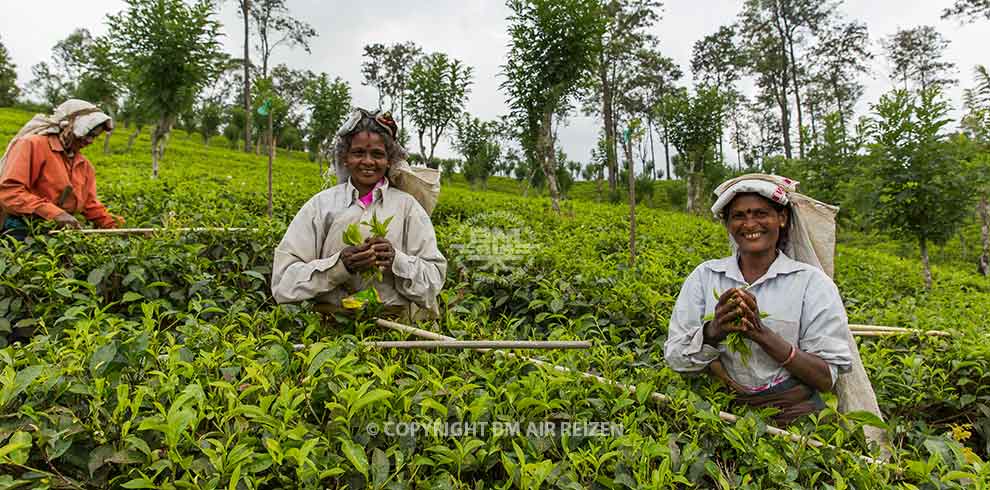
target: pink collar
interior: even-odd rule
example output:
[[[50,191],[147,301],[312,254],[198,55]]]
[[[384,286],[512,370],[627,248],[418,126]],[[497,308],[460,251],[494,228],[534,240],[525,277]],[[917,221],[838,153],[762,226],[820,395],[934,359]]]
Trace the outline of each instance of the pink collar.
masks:
[[[373,200],[373,195],[375,190],[381,187],[385,184],[385,177],[378,181],[372,189],[366,194],[358,198],[365,208],[371,204]]]

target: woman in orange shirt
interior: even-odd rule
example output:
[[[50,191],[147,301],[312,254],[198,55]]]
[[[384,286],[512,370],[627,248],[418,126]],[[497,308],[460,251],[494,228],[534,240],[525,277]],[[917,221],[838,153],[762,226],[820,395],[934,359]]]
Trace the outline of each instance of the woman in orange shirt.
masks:
[[[35,216],[54,221],[61,227],[81,228],[80,222],[72,215],[79,213],[100,228],[114,228],[124,221],[110,214],[96,196],[95,172],[93,166],[80,152],[104,131],[111,131],[113,127],[112,119],[93,104],[73,98],[61,104],[51,116],[36,116],[12,139],[0,164],[0,227],[4,234],[23,240],[28,233],[24,218]]]

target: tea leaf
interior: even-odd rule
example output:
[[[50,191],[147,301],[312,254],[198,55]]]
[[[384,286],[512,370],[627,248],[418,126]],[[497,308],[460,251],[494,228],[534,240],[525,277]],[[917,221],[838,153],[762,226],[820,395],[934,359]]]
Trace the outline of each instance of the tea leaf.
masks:
[[[342,452],[359,473],[367,479],[369,465],[367,457],[362,446],[349,439],[340,436],[341,446]]]

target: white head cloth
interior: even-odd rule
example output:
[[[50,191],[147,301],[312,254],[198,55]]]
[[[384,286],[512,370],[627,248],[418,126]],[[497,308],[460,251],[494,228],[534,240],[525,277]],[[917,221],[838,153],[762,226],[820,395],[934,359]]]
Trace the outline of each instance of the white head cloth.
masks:
[[[432,214],[438,200],[440,191],[440,173],[438,169],[410,165],[404,158],[391,164],[387,173],[387,177],[391,185],[413,196],[420,204],[428,215]],[[336,159],[336,152],[334,152],[335,159],[334,166],[338,184],[347,182],[350,178],[350,173],[344,163]],[[331,148],[335,148],[338,141],[347,135],[341,134],[343,128],[335,135]],[[324,185],[328,186],[329,182],[325,179]]]
[[[9,142],[0,161],[0,175],[2,175],[6,162],[6,156],[13,144],[18,140],[28,136],[42,134],[59,134],[65,128],[72,124],[72,132],[77,138],[81,138],[88,134],[91,130],[105,123],[112,129],[113,123],[111,117],[103,112],[95,105],[79,99],[70,99],[59,105],[51,115],[36,114],[29,122],[25,124]]]
[[[819,268],[830,276],[834,275],[835,218],[839,208],[820,202],[796,192],[799,182],[780,176],[764,174],[747,174],[727,181],[718,186],[714,191],[717,197],[715,204],[711,208],[714,215],[720,218],[722,211],[736,195],[743,193],[756,193],[773,201],[789,207],[791,221],[786,249],[782,251],[793,259]],[[738,245],[730,234],[729,239],[734,253],[738,250]]]

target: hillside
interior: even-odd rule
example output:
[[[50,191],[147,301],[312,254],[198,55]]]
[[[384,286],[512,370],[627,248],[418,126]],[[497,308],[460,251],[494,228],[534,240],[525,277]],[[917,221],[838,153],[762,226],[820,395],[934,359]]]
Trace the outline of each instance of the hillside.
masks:
[[[596,344],[590,352],[541,352],[540,359],[639,387],[633,394],[515,358],[473,352],[377,351],[360,346],[362,340],[402,339],[365,321],[328,330],[307,305],[275,306],[269,290],[272,253],[294,212],[322,186],[316,165],[302,155],[280,152],[275,164],[274,218],[266,218],[266,158],[202,144],[196,136],[172,134],[158,180],[151,181],[147,130],[126,153],[127,129],[111,138],[112,155],[102,155],[98,144],[84,151],[96,165],[101,199],[131,226],[242,226],[256,229],[245,233],[163,233],[152,238],[44,236],[24,245],[0,245],[0,329],[35,326],[39,333],[29,345],[0,348],[0,453],[7,455],[0,486],[102,488],[321,488],[325,487],[428,488],[669,488],[962,488],[990,479],[990,334],[990,281],[950,262],[934,269],[934,289],[924,291],[919,262],[882,252],[900,245],[839,246],[836,279],[852,322],[947,330],[953,337],[859,339],[895,447],[891,464],[869,464],[857,455],[880,453],[865,444],[860,425],[866,418],[825,411],[790,430],[831,445],[820,449],[767,434],[765,417],[752,411],[731,425],[718,421],[718,409],[741,413],[714,383],[678,376],[665,365],[661,350],[669,314],[684,277],[700,262],[728,253],[724,230],[712,220],[645,206],[637,210],[639,260],[629,269],[627,207],[576,199],[565,201],[563,218],[551,214],[548,199],[522,196],[503,180],[480,192],[460,183],[446,186],[433,217],[441,247],[450,264],[438,332],[465,339],[588,339]],[[434,424],[438,422],[600,422],[620,425],[621,435],[561,437],[549,434],[384,434],[380,429],[390,423]],[[0,108],[0,145],[31,115]],[[671,398],[665,405],[650,400],[651,391]]]

